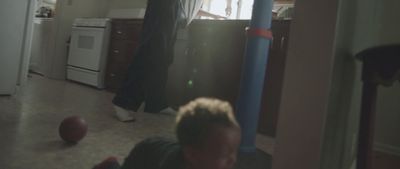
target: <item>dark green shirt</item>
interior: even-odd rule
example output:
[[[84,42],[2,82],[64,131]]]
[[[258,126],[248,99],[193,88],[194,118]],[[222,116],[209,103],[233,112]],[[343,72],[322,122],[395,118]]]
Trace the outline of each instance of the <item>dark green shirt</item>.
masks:
[[[150,138],[142,141],[136,145],[125,160],[121,168],[122,169],[184,169],[184,160],[182,150],[180,145],[175,141],[163,138],[158,137],[156,138]]]

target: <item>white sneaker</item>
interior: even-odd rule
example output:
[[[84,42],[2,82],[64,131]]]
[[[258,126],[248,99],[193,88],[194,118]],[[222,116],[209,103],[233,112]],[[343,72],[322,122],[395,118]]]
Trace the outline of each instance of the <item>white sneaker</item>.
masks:
[[[135,121],[135,119],[133,115],[134,112],[123,108],[118,106],[114,106],[114,108],[116,112],[116,116],[118,120],[122,122],[126,122]]]
[[[177,111],[170,107],[168,107],[160,111],[160,113],[168,114],[172,115],[176,115],[177,113]]]
[[[145,106],[145,102],[142,102],[137,111],[138,112],[144,112]]]

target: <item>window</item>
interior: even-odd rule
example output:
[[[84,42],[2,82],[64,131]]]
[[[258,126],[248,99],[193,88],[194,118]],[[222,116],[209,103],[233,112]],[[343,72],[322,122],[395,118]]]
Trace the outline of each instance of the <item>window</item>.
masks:
[[[240,12],[240,17],[239,15],[238,19],[251,19],[253,7],[254,0],[242,0],[242,2]]]
[[[254,0],[232,0],[232,13],[229,19],[251,19],[253,7]],[[291,18],[293,13],[294,1],[292,0],[286,0],[284,1],[275,1],[273,8],[273,10],[277,15],[277,17],[282,18]],[[226,0],[206,0],[204,1],[203,10],[204,10],[217,15],[225,16]]]
[[[228,19],[251,19],[252,12],[252,8],[254,0],[232,0],[232,11],[231,15]],[[226,0],[205,0],[203,7],[203,10],[207,11],[211,13],[223,16],[225,16],[226,2]]]

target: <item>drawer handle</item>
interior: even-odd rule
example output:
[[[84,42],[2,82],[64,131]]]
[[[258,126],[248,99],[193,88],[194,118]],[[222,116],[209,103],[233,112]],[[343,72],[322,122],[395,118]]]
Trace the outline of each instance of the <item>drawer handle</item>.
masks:
[[[274,38],[272,36],[272,39],[270,41],[270,49],[274,49]]]
[[[283,49],[284,48],[285,40],[286,40],[285,37],[282,37],[281,40],[280,49]]]
[[[117,34],[122,34],[122,31],[117,31]]]
[[[114,50],[113,52],[117,54],[118,52],[119,54],[119,50]]]
[[[117,75],[113,74],[110,74],[111,77],[115,77]]]

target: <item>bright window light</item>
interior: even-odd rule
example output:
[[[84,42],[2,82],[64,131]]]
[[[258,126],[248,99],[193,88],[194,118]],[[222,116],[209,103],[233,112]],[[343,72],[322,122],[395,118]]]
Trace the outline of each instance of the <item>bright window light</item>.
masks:
[[[236,19],[251,19],[253,6],[254,0],[242,0],[242,6],[240,10],[240,16]]]
[[[251,19],[252,11],[253,4],[254,0],[237,0],[232,0],[232,12],[228,19]],[[208,11],[208,12],[222,16],[226,16],[225,10],[226,8],[226,0],[206,0],[203,7],[203,10]],[[238,7],[239,1],[241,1],[241,9],[238,9]],[[207,19],[209,18],[205,18],[203,19]]]

